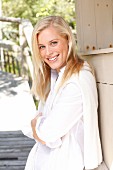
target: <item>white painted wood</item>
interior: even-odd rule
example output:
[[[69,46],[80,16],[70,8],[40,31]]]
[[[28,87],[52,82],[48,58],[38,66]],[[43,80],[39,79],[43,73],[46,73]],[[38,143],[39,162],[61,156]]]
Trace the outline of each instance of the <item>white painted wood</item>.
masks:
[[[105,48],[113,47],[113,38],[112,34],[113,36],[112,25],[112,2],[113,4],[112,0],[95,0],[95,13],[96,23],[96,27],[97,43],[98,47],[97,47],[98,49]],[[91,38],[93,38],[92,35]]]
[[[83,24],[82,30],[84,33],[84,38],[83,36],[84,42],[84,48],[83,50],[85,51],[89,51],[94,49],[92,48],[97,49],[96,38],[96,34],[95,19],[94,3],[94,1],[89,0],[85,0],[83,1],[82,2],[82,8]]]
[[[81,52],[83,54],[90,53],[94,54],[100,52],[95,50],[97,50],[109,48],[112,48],[113,50],[113,28],[112,30],[113,24],[113,0],[103,0],[105,1],[99,0],[80,0],[78,1],[76,0],[76,13],[77,19],[76,17],[77,25],[77,33],[78,51]]]
[[[83,51],[83,28],[82,30],[83,26],[83,22],[82,24],[83,21],[81,13],[82,9],[82,1],[81,0],[77,1],[79,0],[75,0],[75,4],[76,18],[76,22],[77,36],[78,37],[77,40],[77,44],[79,51]]]
[[[32,42],[31,44],[32,40],[31,41],[32,37],[33,27],[30,21],[28,20],[24,20],[22,23],[23,32],[27,41],[28,45],[30,49],[32,55]],[[33,80],[33,66],[31,56],[30,57],[28,50],[27,52],[27,47],[26,49],[25,47],[24,52],[26,56],[26,60],[30,71],[30,73]]]
[[[99,114],[100,122],[101,135],[103,151],[104,159],[108,167],[110,168],[112,164],[113,158],[113,85],[111,85],[99,83],[98,85],[99,97],[99,110],[100,116]]]
[[[23,31],[27,40],[27,42],[30,48],[32,54],[32,46],[31,42],[33,41],[31,41],[32,35],[33,27],[30,21],[28,20],[24,20],[22,23]]]
[[[88,55],[100,54],[104,54],[113,53],[113,48],[107,48],[103,49],[95,50],[84,52],[79,52],[78,50],[78,54],[83,56]]]
[[[78,45],[79,51],[83,51],[86,52],[92,50],[94,48],[95,50],[97,46],[96,41],[96,34],[95,19],[94,2],[95,1],[87,0],[80,0],[78,1],[76,0],[77,8],[77,35]]]
[[[92,55],[82,57],[84,58],[90,62],[93,66],[95,69],[95,71],[97,82],[105,83],[109,84],[113,84],[113,53],[109,53],[107,54],[102,54]]]
[[[99,122],[101,138],[102,143],[103,155],[104,160],[109,170],[113,170],[113,53],[108,53],[110,54],[106,54],[90,55],[86,57],[85,57],[91,65],[93,65],[96,74],[96,78],[98,86],[99,102]],[[95,169],[98,170],[102,170],[106,169],[100,166],[101,169]]]

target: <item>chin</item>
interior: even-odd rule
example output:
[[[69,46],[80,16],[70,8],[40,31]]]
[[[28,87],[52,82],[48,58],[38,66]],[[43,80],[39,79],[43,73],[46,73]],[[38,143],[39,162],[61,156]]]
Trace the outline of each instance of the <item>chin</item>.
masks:
[[[59,67],[55,66],[51,66],[49,67],[55,70],[59,69]]]

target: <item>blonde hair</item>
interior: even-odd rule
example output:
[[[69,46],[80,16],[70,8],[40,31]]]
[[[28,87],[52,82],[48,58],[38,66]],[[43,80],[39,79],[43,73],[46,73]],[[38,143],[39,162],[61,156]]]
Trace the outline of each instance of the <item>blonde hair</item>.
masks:
[[[39,96],[39,98],[43,101],[45,101],[47,97],[50,90],[51,81],[50,78],[51,72],[51,68],[46,64],[42,61],[39,51],[38,46],[37,37],[40,32],[45,29],[51,26],[52,26],[58,31],[59,35],[64,36],[62,37],[67,37],[69,45],[69,48],[67,58],[66,66],[62,81],[60,86],[63,85],[66,80],[74,73],[78,73],[82,67],[84,62],[82,59],[80,59],[76,53],[75,46],[76,48],[74,36],[69,26],[62,17],[58,16],[49,16],[47,17],[46,17],[41,20],[35,25],[32,36],[32,46],[33,56],[34,74],[34,78],[32,86],[32,91],[35,96]]]

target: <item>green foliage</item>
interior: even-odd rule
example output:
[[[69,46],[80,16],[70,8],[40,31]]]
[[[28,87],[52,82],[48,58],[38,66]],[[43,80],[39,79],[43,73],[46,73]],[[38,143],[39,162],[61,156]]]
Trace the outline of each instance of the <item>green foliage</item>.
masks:
[[[52,15],[59,15],[65,18],[74,29],[75,25],[75,0],[2,0],[3,7],[3,15],[9,17],[14,17],[25,18],[29,19],[32,23],[33,25],[41,18],[45,16]]]
[[[69,24],[72,28],[73,29],[75,29],[75,0],[2,0],[2,10],[3,16],[8,17],[14,17],[19,18],[28,19],[32,22],[33,26],[35,25],[37,21],[43,17],[50,15],[59,15],[63,17]],[[19,44],[18,25],[19,24],[11,23],[3,23],[2,25],[3,35],[3,39],[10,40],[15,42],[15,40],[17,44]]]

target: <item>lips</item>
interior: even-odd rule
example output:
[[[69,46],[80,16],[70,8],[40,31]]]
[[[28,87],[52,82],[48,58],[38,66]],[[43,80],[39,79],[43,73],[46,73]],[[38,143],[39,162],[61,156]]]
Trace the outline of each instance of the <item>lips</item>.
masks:
[[[57,56],[50,58],[47,59],[50,61],[55,61],[59,55],[59,53]]]

